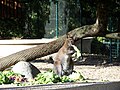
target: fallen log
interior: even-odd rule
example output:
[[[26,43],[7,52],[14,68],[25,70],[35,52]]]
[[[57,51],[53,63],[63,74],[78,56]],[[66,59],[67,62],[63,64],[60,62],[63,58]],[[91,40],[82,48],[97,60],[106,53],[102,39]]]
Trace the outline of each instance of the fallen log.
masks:
[[[36,60],[34,59],[38,58],[51,54],[56,52],[60,49],[64,42],[66,38],[66,35],[64,35],[60,37],[56,40],[45,44],[39,45],[35,47],[24,50],[21,51],[10,55],[2,58],[0,58],[0,70],[3,70],[15,64],[20,61],[27,61]],[[94,36],[99,33],[97,32],[99,31],[97,27],[97,24],[92,24],[94,25],[88,25],[81,27],[75,29],[67,33],[70,35],[74,37],[76,41],[80,39],[81,38],[89,36]]]

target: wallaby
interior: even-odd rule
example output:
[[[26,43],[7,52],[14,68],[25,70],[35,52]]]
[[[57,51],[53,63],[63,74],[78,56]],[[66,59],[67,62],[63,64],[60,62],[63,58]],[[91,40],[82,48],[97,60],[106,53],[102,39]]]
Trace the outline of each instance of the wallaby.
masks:
[[[66,75],[70,75],[73,71],[74,65],[74,63],[72,59],[72,55],[76,52],[75,51],[72,45],[74,44],[74,39],[70,37],[67,37],[64,44],[60,49],[56,55],[54,59],[54,72],[60,76]]]

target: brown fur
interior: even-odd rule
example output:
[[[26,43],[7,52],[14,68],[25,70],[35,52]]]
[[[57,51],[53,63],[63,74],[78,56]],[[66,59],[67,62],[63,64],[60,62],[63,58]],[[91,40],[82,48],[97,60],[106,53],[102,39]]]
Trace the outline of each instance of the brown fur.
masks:
[[[64,45],[61,47],[56,56],[54,59],[54,72],[60,76],[67,75],[71,74],[73,71],[74,64],[72,59],[72,55],[75,51],[73,47],[72,46],[73,42],[74,44],[74,40],[71,38],[67,38],[65,41]]]

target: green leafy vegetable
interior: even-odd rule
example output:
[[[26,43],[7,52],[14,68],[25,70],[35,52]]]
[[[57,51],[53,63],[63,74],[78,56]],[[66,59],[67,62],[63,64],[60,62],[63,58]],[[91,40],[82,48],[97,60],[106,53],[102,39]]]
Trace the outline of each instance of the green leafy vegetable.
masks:
[[[37,83],[38,82],[40,84],[47,84],[60,82],[60,77],[57,76],[59,75],[57,75],[52,72],[46,71],[48,72],[45,72],[39,73],[35,79]]]
[[[7,75],[1,72],[0,73],[0,84],[7,84],[11,83],[11,82],[7,76]]]
[[[60,77],[52,71],[48,71],[39,73],[33,80],[30,80],[23,77],[22,75],[14,73],[15,72],[9,71],[2,71],[4,72],[0,72],[0,84],[11,84],[11,83],[15,84],[19,86],[33,85],[44,84],[49,84],[58,83],[73,82],[81,81],[85,80],[84,77],[79,73],[81,72],[74,72],[70,75],[68,76],[64,76]]]

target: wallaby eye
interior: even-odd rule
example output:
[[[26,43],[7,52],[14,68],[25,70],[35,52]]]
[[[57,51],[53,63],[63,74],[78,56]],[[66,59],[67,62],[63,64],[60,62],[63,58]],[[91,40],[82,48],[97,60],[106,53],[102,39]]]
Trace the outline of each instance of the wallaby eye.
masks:
[[[70,44],[71,42],[71,45],[75,43],[74,42],[71,38],[69,41]]]

